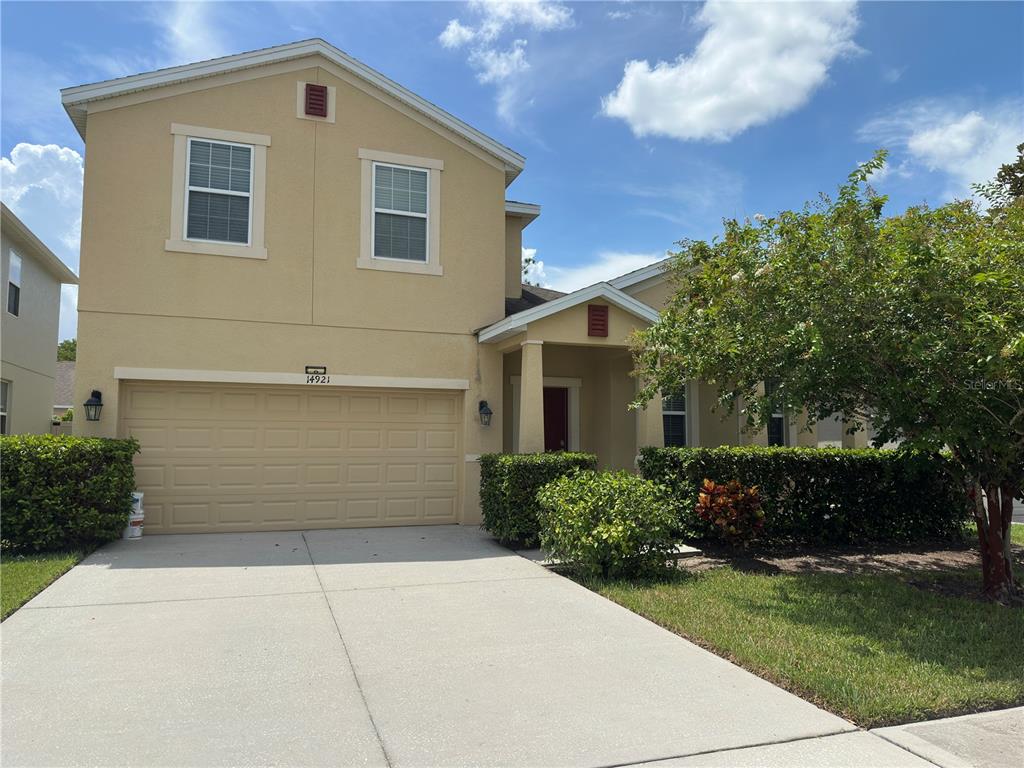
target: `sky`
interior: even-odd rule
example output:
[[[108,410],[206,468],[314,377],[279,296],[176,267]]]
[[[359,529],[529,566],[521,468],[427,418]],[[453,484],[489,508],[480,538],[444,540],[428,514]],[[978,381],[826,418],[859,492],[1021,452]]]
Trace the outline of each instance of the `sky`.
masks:
[[[526,169],[508,190],[508,198],[540,204],[543,214],[524,231],[524,253],[537,260],[530,279],[563,290],[573,290],[658,261],[682,239],[710,239],[721,231],[723,218],[743,218],[798,207],[837,187],[854,167],[884,146],[891,162],[873,181],[894,213],[921,202],[935,205],[971,195],[971,183],[989,180],[1024,138],[1024,2],[809,3],[519,2],[461,2],[1,3],[0,8],[0,195],[16,214],[77,273],[84,145],[61,106],[58,89],[318,36],[526,156]],[[74,337],[76,289],[64,287],[59,337]]]

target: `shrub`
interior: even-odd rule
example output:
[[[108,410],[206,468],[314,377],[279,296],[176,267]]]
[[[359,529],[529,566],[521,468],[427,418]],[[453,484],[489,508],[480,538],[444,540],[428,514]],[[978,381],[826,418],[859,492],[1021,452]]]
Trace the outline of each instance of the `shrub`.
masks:
[[[72,422],[74,414],[73,408],[68,408],[60,418],[61,422]]]
[[[585,470],[561,477],[542,488],[538,494],[541,510],[539,518],[541,546],[554,558],[585,575],[618,576],[642,575],[664,569],[674,546],[676,518],[654,484],[628,472],[600,472]]]
[[[90,548],[118,537],[127,523],[135,483],[132,457],[139,449],[137,441],[46,435],[25,435],[0,437],[0,509],[2,513],[3,549],[12,552],[35,552]]]
[[[683,533],[695,538],[712,538],[712,526],[696,514],[699,490],[705,478],[721,483],[735,480],[746,486],[758,486],[765,517],[760,542],[765,545],[904,543],[919,541],[956,539],[967,516],[963,494],[945,468],[944,457],[917,453],[870,449],[771,448],[750,446],[710,448],[643,448],[639,467],[643,476],[666,487],[676,509]]]
[[[718,483],[706,478],[701,485],[695,510],[698,517],[706,523],[710,523],[722,539],[733,545],[745,545],[758,535],[764,527],[764,512],[761,506],[759,487],[755,486],[747,488],[736,480],[732,480],[727,483]]]
[[[508,545],[534,546],[539,541],[537,491],[545,484],[576,469],[588,469],[596,466],[596,457],[591,454],[561,452],[537,454],[488,454],[481,456],[481,504],[484,527],[502,543]]]

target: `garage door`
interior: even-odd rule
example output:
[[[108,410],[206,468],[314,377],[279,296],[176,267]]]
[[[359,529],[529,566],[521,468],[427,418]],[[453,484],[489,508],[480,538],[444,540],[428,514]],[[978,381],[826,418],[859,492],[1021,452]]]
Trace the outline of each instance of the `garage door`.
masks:
[[[123,386],[121,401],[121,434],[138,438],[143,451],[136,459],[136,484],[145,493],[146,533],[241,531],[443,523],[456,522],[459,498],[461,394],[456,392],[129,382]]]

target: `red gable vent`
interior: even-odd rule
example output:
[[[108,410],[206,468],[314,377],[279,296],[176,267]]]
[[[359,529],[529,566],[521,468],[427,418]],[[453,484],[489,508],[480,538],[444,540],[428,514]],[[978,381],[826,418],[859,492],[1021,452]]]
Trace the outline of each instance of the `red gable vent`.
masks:
[[[588,335],[594,337],[608,337],[608,311],[609,309],[607,305],[588,305]]]
[[[305,84],[305,114],[309,116],[314,116],[327,118],[328,113],[328,86],[310,83]]]

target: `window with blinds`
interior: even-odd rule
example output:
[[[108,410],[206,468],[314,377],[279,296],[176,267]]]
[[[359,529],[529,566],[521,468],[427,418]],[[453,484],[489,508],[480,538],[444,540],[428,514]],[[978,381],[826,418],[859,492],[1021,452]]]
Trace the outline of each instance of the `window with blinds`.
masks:
[[[374,211],[373,254],[375,258],[427,262],[427,225],[429,172],[428,170],[374,163]]]
[[[686,399],[685,390],[679,393],[663,394],[662,399],[664,446],[686,446]]]
[[[186,221],[186,237],[190,239],[247,245],[250,239],[252,171],[252,146],[190,138],[188,146]]]
[[[783,446],[787,445],[787,438],[786,417],[784,412],[780,406],[776,406],[773,411],[769,419],[767,427],[767,437],[769,446]],[[779,387],[779,381],[776,379],[769,379],[765,381],[765,388],[766,396],[770,397],[774,395]]]

